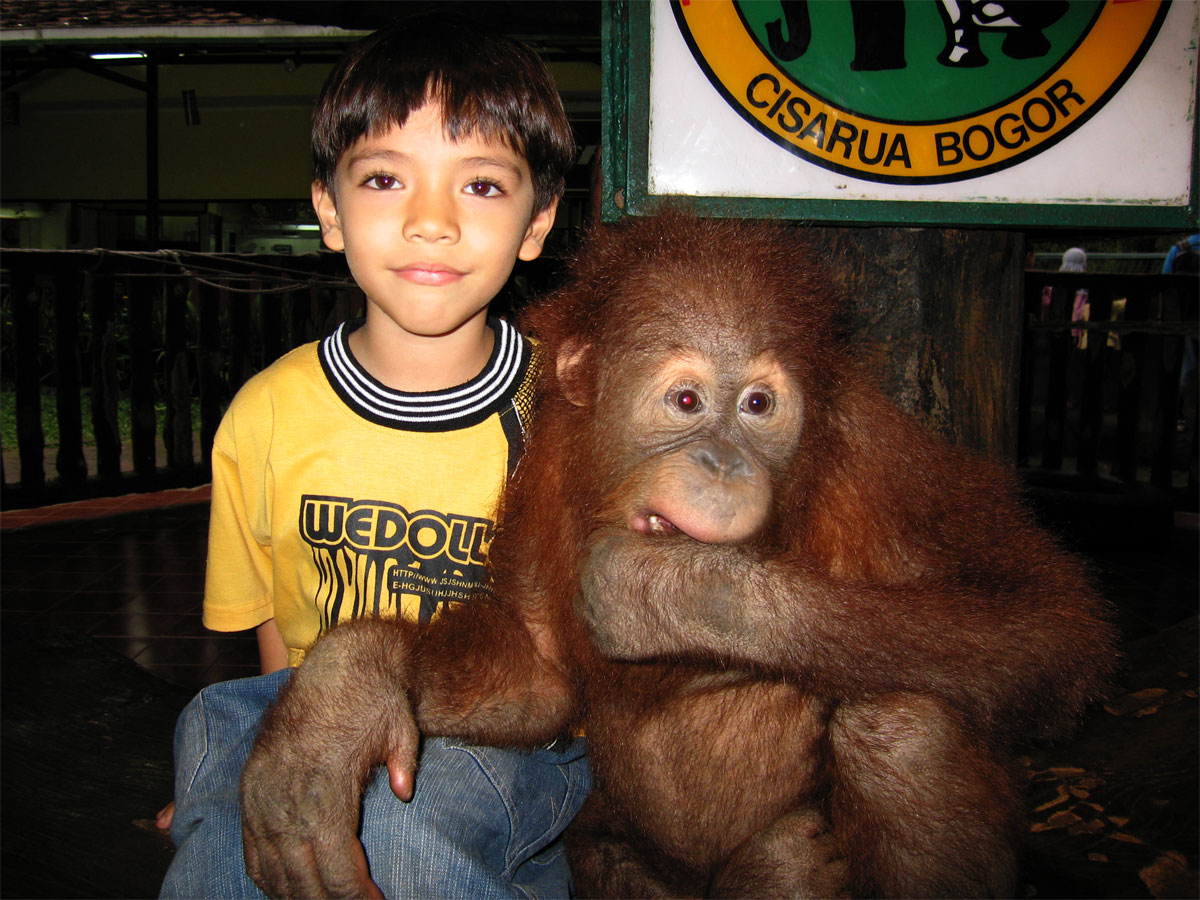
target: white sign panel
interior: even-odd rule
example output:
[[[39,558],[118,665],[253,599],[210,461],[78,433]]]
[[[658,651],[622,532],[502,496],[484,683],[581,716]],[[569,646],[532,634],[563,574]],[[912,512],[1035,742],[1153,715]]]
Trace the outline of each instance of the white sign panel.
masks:
[[[649,196],[1060,206],[1157,207],[1194,212],[1196,74],[1200,8],[1195,0],[1112,0],[1105,2],[1054,0],[1022,4],[990,0],[897,0],[883,4],[847,0],[655,0],[649,14],[648,131],[645,182]]]

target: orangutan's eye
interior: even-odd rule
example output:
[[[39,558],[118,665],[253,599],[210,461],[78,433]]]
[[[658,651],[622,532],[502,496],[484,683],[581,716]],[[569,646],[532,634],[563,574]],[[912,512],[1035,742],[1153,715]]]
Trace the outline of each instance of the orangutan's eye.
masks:
[[[679,411],[688,414],[695,413],[701,410],[702,406],[701,398],[699,394],[696,390],[689,388],[682,388],[669,395],[669,401],[674,408]]]
[[[753,416],[763,416],[772,410],[774,403],[772,395],[764,390],[749,391],[743,398],[740,406],[743,412]]]

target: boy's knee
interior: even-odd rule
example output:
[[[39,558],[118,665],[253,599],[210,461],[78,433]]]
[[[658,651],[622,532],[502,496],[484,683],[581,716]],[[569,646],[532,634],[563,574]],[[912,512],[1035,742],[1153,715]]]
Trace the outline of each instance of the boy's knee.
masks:
[[[288,676],[286,672],[214,684],[205,688],[189,702],[177,719],[174,745],[175,767],[175,799],[177,806],[185,808],[193,802],[205,807],[235,803],[240,775],[265,711]]]
[[[173,748],[174,758],[176,801],[189,790],[204,759],[208,752],[208,731],[203,692],[193,698],[181,712],[176,723]]]

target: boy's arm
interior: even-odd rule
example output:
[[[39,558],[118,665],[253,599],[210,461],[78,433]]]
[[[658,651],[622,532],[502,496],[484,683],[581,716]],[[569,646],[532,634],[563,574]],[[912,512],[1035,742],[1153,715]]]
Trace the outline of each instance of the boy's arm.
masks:
[[[256,628],[256,634],[260,658],[261,673],[267,675],[288,667],[288,652],[275,619],[271,618]]]
[[[219,430],[212,454],[213,477],[204,601],[204,625],[216,631],[242,631],[259,626],[274,616],[272,555],[270,544],[270,524],[269,494],[261,483],[266,463],[239,459],[238,448],[232,440],[231,410]]]

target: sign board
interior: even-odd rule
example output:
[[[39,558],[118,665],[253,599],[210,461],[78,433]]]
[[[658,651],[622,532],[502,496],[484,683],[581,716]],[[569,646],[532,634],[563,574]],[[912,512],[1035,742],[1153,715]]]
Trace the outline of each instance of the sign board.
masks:
[[[658,198],[685,198],[697,211],[835,222],[1188,229],[1197,225],[1197,40],[1200,30],[1198,0],[1043,0],[1033,3],[974,0],[636,0],[606,4],[604,189],[606,216],[643,212]]]

